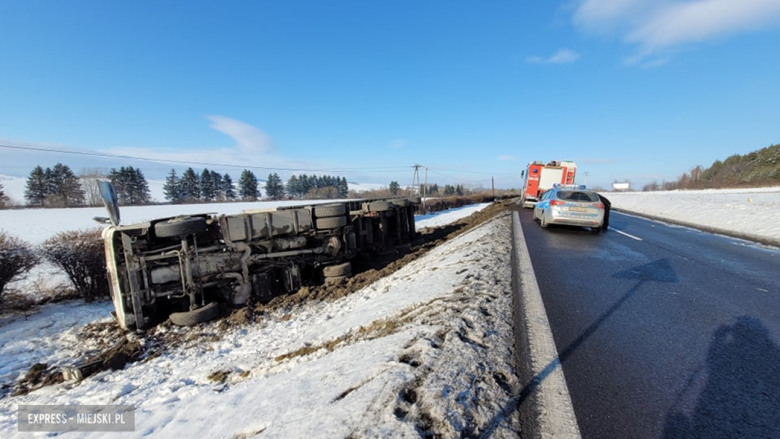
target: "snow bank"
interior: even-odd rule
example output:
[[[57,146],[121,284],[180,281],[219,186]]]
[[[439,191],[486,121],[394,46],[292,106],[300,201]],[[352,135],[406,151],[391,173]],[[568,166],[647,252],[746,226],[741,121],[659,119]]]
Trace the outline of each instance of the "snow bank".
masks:
[[[744,236],[754,236],[771,241],[780,242],[780,187],[767,188],[652,192],[618,192],[605,194],[610,200],[614,208],[692,225],[697,225],[735,233]]]

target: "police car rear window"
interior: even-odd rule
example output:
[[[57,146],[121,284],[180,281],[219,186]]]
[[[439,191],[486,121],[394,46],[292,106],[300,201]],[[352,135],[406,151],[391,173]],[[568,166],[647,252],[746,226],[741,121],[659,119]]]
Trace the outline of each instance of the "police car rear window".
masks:
[[[561,200],[578,202],[598,202],[599,198],[597,194],[593,192],[577,191],[559,191],[557,198]]]

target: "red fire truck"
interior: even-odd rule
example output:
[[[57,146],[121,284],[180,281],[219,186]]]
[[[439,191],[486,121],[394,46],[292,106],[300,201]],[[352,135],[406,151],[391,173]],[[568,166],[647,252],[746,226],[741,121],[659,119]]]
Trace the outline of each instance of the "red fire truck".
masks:
[[[566,185],[575,184],[576,164],[571,161],[552,161],[545,164],[540,161],[533,161],[528,165],[526,170],[521,174],[524,178],[524,186],[521,201],[523,207],[530,208],[534,206],[544,192],[557,183]]]

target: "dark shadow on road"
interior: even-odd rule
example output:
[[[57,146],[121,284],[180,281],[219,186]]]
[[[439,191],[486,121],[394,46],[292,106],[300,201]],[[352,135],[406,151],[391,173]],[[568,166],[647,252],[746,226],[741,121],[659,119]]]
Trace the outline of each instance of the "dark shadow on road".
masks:
[[[523,416],[523,411],[534,412],[534,407],[524,409],[524,405],[534,405],[533,400],[534,395],[544,381],[555,369],[559,367],[597,330],[633,296],[637,293],[645,282],[679,283],[679,279],[676,272],[667,259],[660,259],[650,263],[635,267],[612,275],[612,277],[622,279],[636,279],[637,283],[629,290],[614,304],[583,331],[581,335],[567,346],[564,350],[560,351],[558,357],[529,379],[525,377],[526,384],[518,395],[514,396],[510,401],[487,425],[480,438],[487,438],[491,436],[500,420],[516,410],[521,410],[521,420]],[[518,341],[517,351],[519,356],[527,355],[528,351],[522,347]],[[519,364],[528,364],[528,359],[519,358]],[[524,372],[520,371],[521,381],[524,377]],[[529,345],[531,341],[525,340],[525,346]],[[514,259],[514,251],[512,264],[518,263]],[[514,323],[517,327],[518,323],[517,316]],[[518,310],[517,305],[515,305],[516,313]],[[520,338],[516,332],[516,339]],[[520,328],[515,327],[515,332]]]
[[[680,281],[667,259],[661,259],[656,261],[615,274],[611,277],[638,280],[637,284],[628,291],[614,304],[595,321],[584,330],[581,335],[560,352],[556,359],[549,364],[528,383],[520,394],[520,403],[541,384],[546,377],[562,364],[606,321],[623,306],[623,304],[636,294],[644,283],[650,281],[675,283]]]
[[[687,414],[675,406],[667,413],[663,438],[780,438],[780,349],[770,338],[769,331],[759,319],[747,315],[737,319],[736,323],[719,327],[713,334],[707,357],[706,381],[691,413]],[[685,397],[684,393],[692,391],[690,386],[683,390],[678,401]],[[690,382],[696,381],[696,371]]]

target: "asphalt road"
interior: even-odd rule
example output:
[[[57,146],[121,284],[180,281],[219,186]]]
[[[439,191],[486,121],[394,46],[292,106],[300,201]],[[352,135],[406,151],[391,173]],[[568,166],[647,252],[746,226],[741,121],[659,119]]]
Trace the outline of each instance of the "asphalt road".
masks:
[[[551,226],[545,230],[532,220],[531,209],[522,209],[520,219],[581,432],[584,438],[730,437],[780,438],[780,252],[737,240],[612,212],[610,232],[592,236],[586,229]]]

